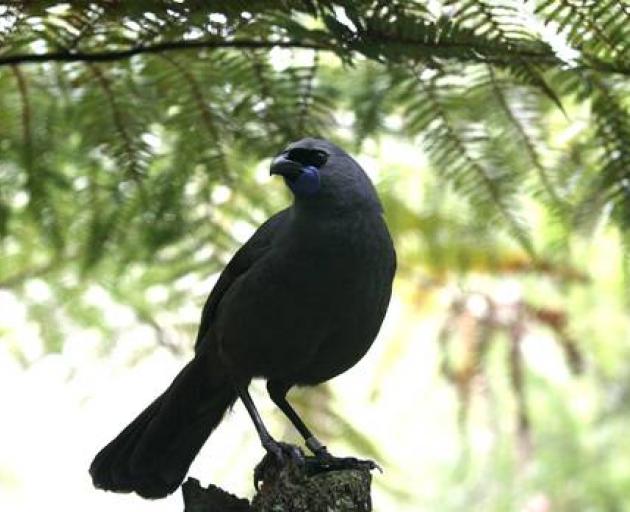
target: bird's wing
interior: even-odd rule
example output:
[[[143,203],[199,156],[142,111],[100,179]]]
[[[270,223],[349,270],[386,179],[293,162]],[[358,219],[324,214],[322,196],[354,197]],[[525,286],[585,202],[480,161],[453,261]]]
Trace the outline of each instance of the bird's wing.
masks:
[[[226,292],[237,278],[247,272],[252,265],[263,255],[268,251],[275,236],[288,218],[289,207],[275,214],[260,226],[248,241],[238,250],[222,272],[207,300],[202,311],[202,316],[195,344],[195,351],[198,351],[214,319],[218,305]]]

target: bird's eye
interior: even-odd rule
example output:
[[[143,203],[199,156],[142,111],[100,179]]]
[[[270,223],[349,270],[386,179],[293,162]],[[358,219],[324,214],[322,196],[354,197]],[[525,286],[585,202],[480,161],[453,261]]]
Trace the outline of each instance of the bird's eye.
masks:
[[[295,148],[288,152],[288,159],[301,163],[305,166],[314,166],[318,168],[324,165],[329,155],[324,151],[315,149]]]

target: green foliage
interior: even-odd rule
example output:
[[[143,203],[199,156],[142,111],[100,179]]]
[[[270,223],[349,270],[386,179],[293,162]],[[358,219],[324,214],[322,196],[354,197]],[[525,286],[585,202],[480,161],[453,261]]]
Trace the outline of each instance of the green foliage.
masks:
[[[79,283],[94,279],[136,310],[149,310],[133,290],[194,273],[200,277],[218,268],[234,246],[228,227],[237,219],[255,225],[280,203],[254,180],[253,168],[289,141],[305,135],[322,135],[359,147],[386,134],[409,140],[428,155],[432,171],[466,208],[468,219],[484,219],[472,239],[483,239],[483,225],[501,226],[532,256],[545,259],[545,247],[535,247],[523,200],[534,196],[549,210],[556,229],[555,248],[566,246],[571,230],[594,225],[612,207],[612,221],[627,231],[630,206],[628,184],[630,123],[628,113],[628,11],[620,3],[546,1],[535,4],[512,1],[452,0],[441,2],[363,2],[214,2],[11,4],[1,7],[0,104],[0,225],[3,261],[0,285],[16,291],[31,277],[50,275],[51,268]],[[392,197],[388,211],[415,211]],[[435,211],[413,212],[417,219],[443,216]],[[553,138],[560,130],[572,134],[559,146]],[[435,233],[419,220],[414,233]],[[130,281],[128,269],[136,266],[138,276],[154,276]],[[231,196],[229,202],[213,203],[220,194]]]
[[[554,332],[567,354],[576,331],[580,353],[600,371],[624,360],[625,350],[608,349],[601,328],[612,322],[602,311],[601,289],[584,286],[593,270],[590,254],[578,248],[606,222],[625,240],[626,276],[630,276],[630,84],[630,11],[625,2],[576,0],[446,0],[429,2],[402,0],[241,0],[225,2],[7,2],[0,7],[0,287],[20,298],[39,327],[47,352],[63,352],[67,329],[98,328],[106,351],[114,347],[120,328],[103,311],[108,300],[153,330],[159,343],[177,352],[189,347],[198,320],[182,313],[193,300],[200,306],[218,272],[247,233],[288,200],[282,187],[266,185],[267,160],[289,141],[305,136],[327,136],[359,154],[379,154],[380,190],[399,253],[400,272],[426,296],[451,276],[501,275],[542,276],[569,293],[592,295],[566,309],[567,324]],[[541,464],[518,490],[508,476],[521,470],[513,450],[500,440],[493,452],[446,478],[447,494],[428,501],[431,510],[468,510],[484,479],[506,487],[500,498],[504,510],[516,510],[524,493],[547,487],[559,510],[620,509],[627,472],[606,462],[606,443],[620,443],[627,414],[621,398],[609,408],[591,406],[588,426],[579,426],[566,389],[551,393],[552,386],[515,356],[509,371],[492,361],[493,352],[477,352],[466,372],[468,394],[479,377],[500,367],[505,375],[503,404],[524,399],[524,384],[513,379],[518,372],[527,384],[532,441],[544,447]],[[599,403],[628,394],[627,386],[604,374]],[[366,438],[338,420],[333,423],[360,452],[376,454]],[[588,486],[560,489],[581,468],[588,468]],[[555,310],[537,295],[523,303],[533,311]],[[320,428],[328,434],[327,418],[336,416],[327,396]],[[575,465],[553,463],[576,452]],[[540,416],[554,418],[546,425],[535,424]],[[606,298],[619,291],[604,288]],[[608,413],[612,422],[597,424]],[[28,359],[14,346],[19,360]]]

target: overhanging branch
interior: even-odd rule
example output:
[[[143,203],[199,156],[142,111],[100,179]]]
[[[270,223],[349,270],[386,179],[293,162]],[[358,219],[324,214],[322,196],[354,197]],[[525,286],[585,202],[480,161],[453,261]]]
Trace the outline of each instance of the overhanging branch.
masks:
[[[268,41],[243,39],[231,40],[214,40],[182,40],[165,42],[148,45],[139,45],[124,49],[92,52],[65,50],[35,54],[26,53],[9,55],[0,55],[0,66],[53,62],[84,62],[93,63],[123,60],[139,54],[153,54],[173,51],[201,49],[267,49],[278,48],[319,50],[339,53],[345,48],[333,40],[328,44],[291,40]],[[559,66],[564,65],[560,59],[552,53],[538,52],[523,48],[513,47],[506,55],[497,56],[495,46],[461,41],[440,41],[436,42],[414,41],[379,34],[377,37],[373,37],[363,43],[385,46],[390,45],[416,46],[425,50],[466,50],[472,53],[468,56],[455,56],[445,57],[459,60],[500,64],[510,59],[518,58],[528,62],[532,61],[550,66]],[[583,55],[581,61],[574,67],[630,76],[630,67],[616,62],[609,62],[587,55]],[[361,47],[345,47],[346,52],[356,52],[363,53]]]
[[[277,41],[235,40],[231,41],[221,40],[181,40],[159,43],[152,45],[140,45],[125,49],[98,52],[60,51],[37,54],[19,54],[0,56],[0,66],[33,63],[56,62],[106,62],[126,59],[139,54],[153,54],[177,50],[235,48],[250,49],[295,48],[319,50],[331,50],[333,49],[320,44],[297,41]]]

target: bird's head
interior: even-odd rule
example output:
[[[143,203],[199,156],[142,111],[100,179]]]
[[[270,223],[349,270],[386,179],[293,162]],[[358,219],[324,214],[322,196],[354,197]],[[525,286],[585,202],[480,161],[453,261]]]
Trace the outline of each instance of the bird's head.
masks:
[[[305,138],[290,144],[272,160],[269,173],[283,176],[286,184],[299,202],[308,202],[325,200],[350,206],[354,206],[357,201],[364,203],[376,204],[380,207],[374,188],[363,170],[355,160],[338,146],[324,139]]]
[[[270,173],[283,176],[287,185],[296,197],[309,197],[318,194],[321,188],[321,172],[331,154],[332,144],[320,139],[303,139],[291,144],[274,158],[271,164]]]

